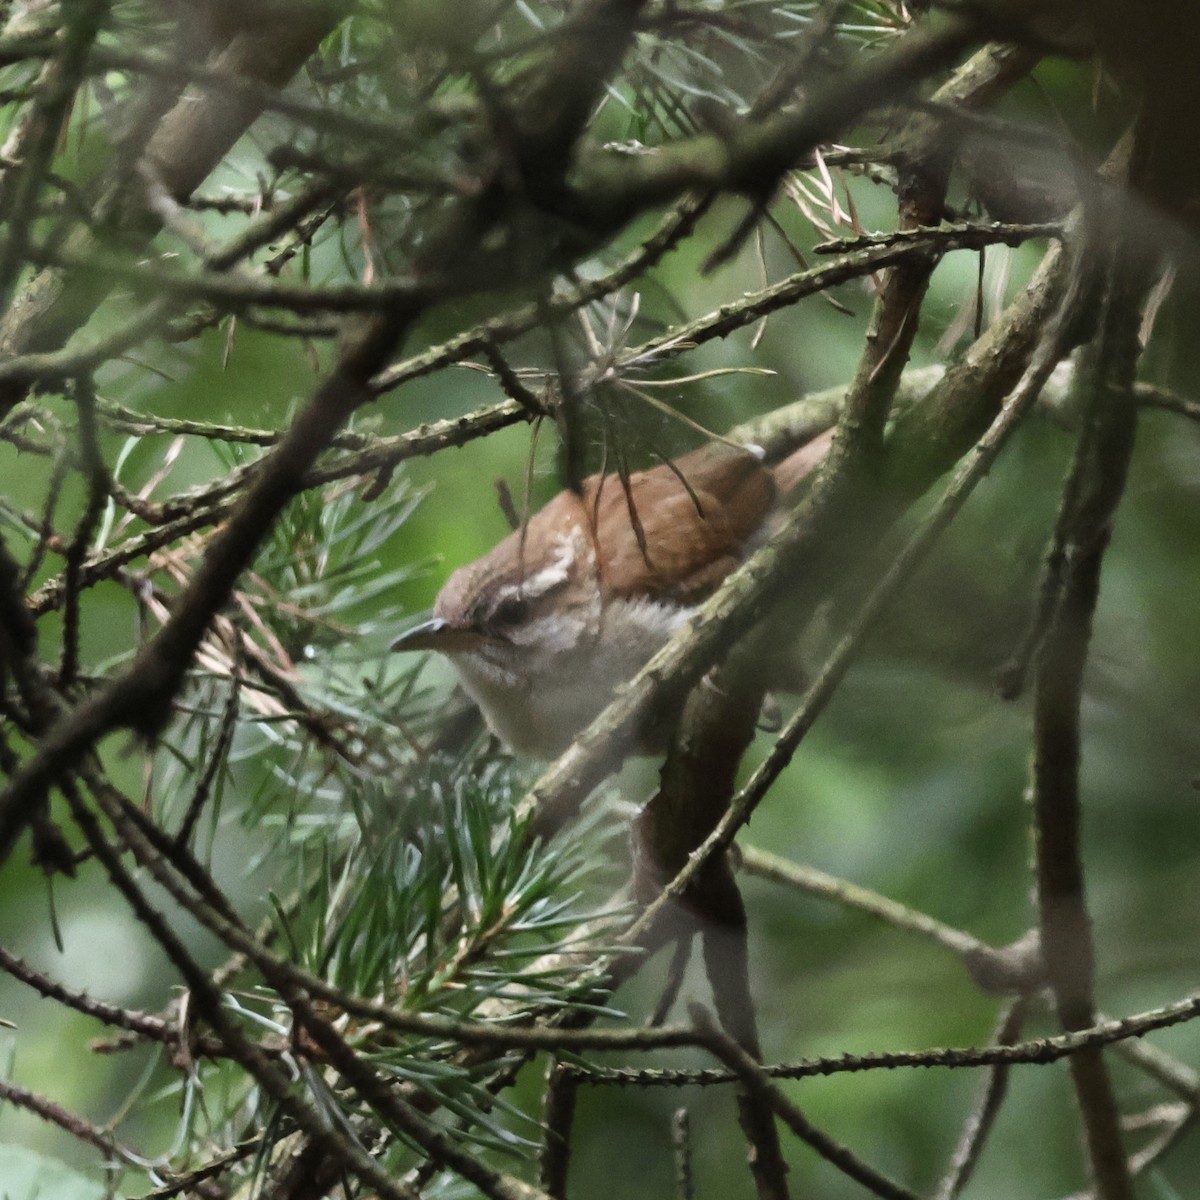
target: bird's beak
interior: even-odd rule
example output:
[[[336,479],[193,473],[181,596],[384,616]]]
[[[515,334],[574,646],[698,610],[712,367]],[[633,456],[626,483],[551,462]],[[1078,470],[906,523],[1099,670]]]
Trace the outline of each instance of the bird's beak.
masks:
[[[432,651],[447,653],[474,649],[487,640],[485,635],[471,628],[453,625],[440,618],[433,618],[405,632],[391,644],[390,649],[395,652]]]

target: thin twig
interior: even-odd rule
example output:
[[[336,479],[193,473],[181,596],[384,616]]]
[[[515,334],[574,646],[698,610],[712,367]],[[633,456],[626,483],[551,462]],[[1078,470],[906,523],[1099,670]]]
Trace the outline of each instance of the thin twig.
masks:
[[[838,1055],[762,1067],[770,1078],[797,1079],[879,1070],[912,1069],[972,1069],[1000,1064],[1043,1064],[1065,1060],[1085,1049],[1100,1048],[1141,1037],[1156,1030],[1200,1019],[1200,993],[1168,1005],[1121,1019],[1101,1022],[1089,1029],[1015,1043],[1011,1046],[941,1047],[927,1050]],[[643,1087],[715,1086],[733,1082],[737,1076],[729,1072],[707,1070],[606,1068],[564,1064],[565,1069],[594,1084]]]
[[[58,677],[59,688],[66,691],[74,682],[79,668],[79,623],[80,577],[84,557],[103,513],[108,494],[108,472],[102,457],[97,437],[94,388],[90,378],[82,377],[76,381],[74,392],[78,416],[81,464],[87,476],[88,492],[86,505],[71,541],[66,550],[63,583],[65,601],[64,608],[63,648]]]
[[[110,1004],[69,988],[32,967],[3,947],[0,947],[0,969],[34,989],[41,995],[94,1019],[152,1040],[167,1043],[174,1041],[176,1032],[167,1021],[160,1017]]]
[[[694,1007],[693,1017],[708,1049],[729,1067],[750,1091],[780,1117],[793,1133],[839,1170],[884,1200],[917,1200],[917,1194],[888,1178],[860,1159],[851,1151],[812,1124],[803,1113],[774,1086],[761,1066],[718,1027],[702,1009]]]
[[[741,865],[747,872],[868,913],[899,929],[925,937],[957,956],[975,981],[988,991],[1026,993],[1041,986],[1044,978],[1036,945],[1019,942],[1010,947],[996,948],[965,932],[871,890],[803,864],[796,863],[756,847],[742,846]]]
[[[567,1193],[567,1180],[570,1157],[572,1125],[574,1118],[579,1080],[563,1069],[557,1060],[551,1059],[547,1069],[547,1080],[542,1119],[544,1132],[539,1162],[539,1182],[546,1194],[554,1200],[565,1200]]]
[[[675,1110],[672,1116],[671,1128],[676,1200],[694,1200],[690,1119],[688,1110],[682,1107]]]
[[[107,1157],[140,1167],[145,1165],[144,1160],[122,1145],[106,1131],[49,1099],[13,1083],[0,1079],[0,1100],[26,1110],[62,1129],[73,1137],[100,1150]]]
[[[947,1171],[935,1193],[937,1200],[956,1200],[971,1178],[987,1140],[992,1131],[1007,1093],[1010,1064],[994,1064],[988,1071],[977,1100],[964,1126]],[[1010,1003],[1002,1014],[994,1040],[998,1045],[1010,1045],[1018,1039],[1029,1006],[1027,998],[1022,997]]]

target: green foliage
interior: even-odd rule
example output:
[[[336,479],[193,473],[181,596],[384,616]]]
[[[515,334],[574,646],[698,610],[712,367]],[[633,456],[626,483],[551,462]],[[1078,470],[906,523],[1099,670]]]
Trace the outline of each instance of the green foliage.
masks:
[[[301,889],[305,896],[287,926],[297,959],[347,991],[375,997],[400,1007],[464,1017],[477,1016],[510,989],[524,1001],[538,1007],[571,997],[576,964],[535,966],[546,954],[593,953],[600,943],[574,946],[559,939],[599,917],[579,907],[596,846],[587,838],[560,855],[548,855],[512,813],[520,786],[509,763],[437,758],[410,766],[404,789],[408,800],[399,822],[387,784],[355,805],[370,824],[354,831],[349,847],[340,848],[330,828],[314,837],[310,828],[299,835],[310,856],[317,840],[321,855]]]

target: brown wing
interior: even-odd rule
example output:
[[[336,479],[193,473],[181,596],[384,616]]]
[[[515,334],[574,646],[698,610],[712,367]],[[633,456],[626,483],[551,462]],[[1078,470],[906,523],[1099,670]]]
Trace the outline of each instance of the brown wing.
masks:
[[[677,459],[674,470],[664,465],[630,475],[628,494],[617,476],[592,476],[584,481],[582,498],[590,515],[594,513],[600,563],[605,564],[600,584],[608,595],[649,595],[689,602],[700,601],[742,560],[745,541],[760,527],[775,501],[776,487],[771,473],[753,454],[725,446],[711,446]]]
[[[823,463],[831,448],[835,429],[830,428],[793,452],[786,458],[771,468],[780,493],[786,496]]]

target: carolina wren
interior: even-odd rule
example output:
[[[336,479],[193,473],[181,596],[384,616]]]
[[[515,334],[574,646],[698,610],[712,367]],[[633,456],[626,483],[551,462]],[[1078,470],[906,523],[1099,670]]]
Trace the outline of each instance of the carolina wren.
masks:
[[[435,600],[433,619],[408,631],[393,644],[394,651],[435,650],[446,655],[492,730],[514,753],[539,758],[556,757],[610,701],[617,687],[635,675],[735,567],[768,535],[781,498],[822,461],[830,438],[824,434],[772,468],[753,450],[716,444],[628,477],[628,489],[614,476],[597,474],[584,479],[579,493],[566,489],[484,557],[453,572]]]

